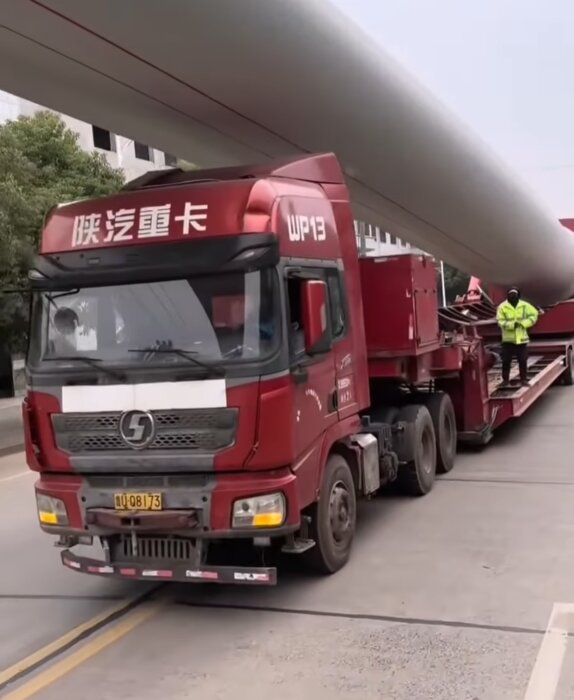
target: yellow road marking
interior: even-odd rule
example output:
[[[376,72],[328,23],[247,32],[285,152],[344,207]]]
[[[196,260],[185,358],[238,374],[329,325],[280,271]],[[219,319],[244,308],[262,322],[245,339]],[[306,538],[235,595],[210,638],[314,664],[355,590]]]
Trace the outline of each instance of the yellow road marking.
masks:
[[[123,600],[105,610],[101,613],[74,628],[59,638],[48,644],[32,654],[0,672],[0,688],[14,678],[46,660],[98,626],[119,613],[136,604],[141,596],[135,596]]]
[[[27,700],[37,693],[43,690],[126,635],[158,612],[163,607],[164,603],[159,601],[152,603],[145,603],[110,628],[88,641],[76,651],[50,666],[15,690],[3,696],[3,700]]]

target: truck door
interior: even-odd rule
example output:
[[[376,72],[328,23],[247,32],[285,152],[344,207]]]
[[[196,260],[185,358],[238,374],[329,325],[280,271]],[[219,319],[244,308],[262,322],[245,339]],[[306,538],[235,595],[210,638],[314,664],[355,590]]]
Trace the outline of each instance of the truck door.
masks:
[[[321,442],[320,438],[330,425],[338,420],[336,400],[336,387],[334,353],[330,351],[311,357],[305,354],[302,306],[302,290],[303,280],[300,267],[297,272],[287,270],[286,276],[288,311],[288,324],[291,378],[293,386],[293,427],[294,452],[297,460],[310,451],[308,458],[313,460],[313,453],[318,459]],[[313,278],[326,281],[324,269],[304,268],[305,279]]]
[[[353,339],[350,332],[348,307],[346,300],[343,271],[336,268],[326,269],[330,312],[336,379],[336,401],[339,419],[341,420],[353,414],[357,413],[358,407],[355,385],[356,375],[356,353],[353,353]]]

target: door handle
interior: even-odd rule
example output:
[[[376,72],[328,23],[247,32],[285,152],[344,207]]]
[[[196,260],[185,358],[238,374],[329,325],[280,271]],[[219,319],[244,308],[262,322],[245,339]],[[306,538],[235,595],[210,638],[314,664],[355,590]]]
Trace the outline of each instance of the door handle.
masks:
[[[328,399],[329,412],[333,412],[337,410],[338,406],[338,393],[336,388],[334,388],[330,393]]]

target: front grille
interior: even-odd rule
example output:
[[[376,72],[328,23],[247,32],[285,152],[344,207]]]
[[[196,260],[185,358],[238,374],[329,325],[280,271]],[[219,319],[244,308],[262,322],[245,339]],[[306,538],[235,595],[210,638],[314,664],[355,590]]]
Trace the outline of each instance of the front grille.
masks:
[[[189,449],[200,450],[204,452],[214,452],[224,447],[229,443],[216,434],[158,434],[154,440],[147,449],[153,450],[164,449]],[[66,451],[73,454],[98,451],[123,450],[132,449],[122,439],[119,435],[106,434],[102,435],[72,435],[68,438]]]
[[[156,422],[156,434],[153,441],[143,452],[158,450],[192,450],[204,453],[214,453],[232,445],[235,438],[237,419],[237,409],[196,409],[152,412]],[[119,431],[120,412],[92,414],[54,414],[52,418],[56,442],[59,449],[70,454],[82,454],[115,451],[133,451],[132,447],[125,443]]]
[[[149,561],[191,562],[194,558],[196,553],[196,549],[194,540],[179,537],[165,536],[151,536],[145,535],[136,537],[136,545],[134,549],[134,541],[130,535],[122,535],[110,542],[112,558],[114,562]]]
[[[187,428],[198,430],[218,430],[229,429],[235,427],[236,409],[189,409],[185,410],[165,411],[152,411],[158,427]],[[62,432],[80,432],[106,430],[118,430],[121,413],[116,412],[109,413],[61,414],[54,415],[53,418]]]

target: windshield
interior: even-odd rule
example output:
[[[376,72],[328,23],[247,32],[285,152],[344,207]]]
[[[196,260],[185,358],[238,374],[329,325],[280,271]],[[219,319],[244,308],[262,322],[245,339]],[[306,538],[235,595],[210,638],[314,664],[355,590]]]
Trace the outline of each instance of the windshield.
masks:
[[[262,270],[253,272],[234,272],[169,281],[99,287],[48,293],[44,292],[35,294],[30,351],[30,362],[53,361],[86,363],[82,359],[105,364],[132,365],[144,362],[190,364],[253,361],[270,355],[278,345],[277,284],[275,270]]]

